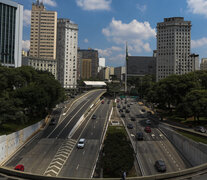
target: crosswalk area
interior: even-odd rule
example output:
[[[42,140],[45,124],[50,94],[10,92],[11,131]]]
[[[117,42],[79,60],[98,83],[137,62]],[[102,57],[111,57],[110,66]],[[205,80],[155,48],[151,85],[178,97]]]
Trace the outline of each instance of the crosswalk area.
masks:
[[[58,176],[58,175],[60,172],[62,168],[66,162],[70,155],[77,142],[76,140],[72,139],[68,139],[66,140],[65,140],[58,150],[53,159],[49,165],[47,169],[44,174],[46,176]]]

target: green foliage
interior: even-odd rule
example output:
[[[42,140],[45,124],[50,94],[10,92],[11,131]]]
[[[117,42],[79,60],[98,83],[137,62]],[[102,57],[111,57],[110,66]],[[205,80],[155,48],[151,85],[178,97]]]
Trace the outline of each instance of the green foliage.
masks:
[[[36,117],[37,119],[42,118],[58,103],[64,99],[64,89],[60,85],[58,81],[54,79],[53,75],[50,73],[37,71],[30,67],[23,66],[23,67],[13,69],[1,66],[0,69],[0,115],[1,113],[0,120],[0,127],[3,127],[3,124],[10,122],[11,123],[20,123],[24,124],[29,122],[32,116],[32,118]]]
[[[118,130],[113,129],[115,130],[111,131],[108,131],[106,139],[104,142],[103,154],[104,154],[102,161],[103,165],[103,171],[104,177],[117,177],[117,178],[121,176],[121,172],[125,171],[128,172],[130,171],[133,166],[134,159],[133,154],[133,150],[129,141],[128,140],[126,135],[125,132]]]

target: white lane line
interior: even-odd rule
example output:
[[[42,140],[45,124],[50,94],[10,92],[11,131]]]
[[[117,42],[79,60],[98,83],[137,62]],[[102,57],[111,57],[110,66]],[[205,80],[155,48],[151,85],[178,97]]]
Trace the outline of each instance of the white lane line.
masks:
[[[79,167],[79,163],[76,168],[77,171]]]
[[[83,151],[83,156],[85,153],[85,151]]]
[[[95,126],[94,124],[94,128],[95,130]]]

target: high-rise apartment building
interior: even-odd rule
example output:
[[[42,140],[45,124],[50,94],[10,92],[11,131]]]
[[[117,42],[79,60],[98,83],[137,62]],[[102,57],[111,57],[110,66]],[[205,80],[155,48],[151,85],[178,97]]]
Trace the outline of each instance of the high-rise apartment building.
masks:
[[[17,3],[10,0],[0,0],[0,64],[9,67],[20,67],[22,64],[22,42],[23,22],[23,6]]]
[[[47,11],[44,6],[42,2],[38,2],[40,1],[39,0],[35,1],[37,2],[32,4],[31,19],[31,24],[30,45],[30,56],[39,58],[50,59],[56,59],[56,44],[57,24],[57,12],[53,11]]]
[[[78,25],[73,23],[68,19],[58,19],[57,26],[57,49],[58,75],[58,79],[64,88],[75,88],[77,84],[77,57],[78,37]]]
[[[90,59],[82,59],[82,63],[80,64],[82,64],[81,69],[81,79],[89,79],[91,76],[91,70],[92,60]]]
[[[163,78],[167,77],[168,75],[175,74],[182,74],[190,72],[195,70],[193,66],[193,60],[195,60],[195,58],[191,58],[190,56],[191,40],[191,21],[184,21],[184,17],[172,17],[170,18],[164,18],[164,22],[157,23],[157,55],[156,76],[156,80],[158,81]]]
[[[207,58],[202,58],[201,60],[200,69],[203,70],[207,70]]]
[[[82,67],[82,60],[85,59],[91,59],[91,73],[90,71],[91,76],[90,77],[96,78],[98,74],[98,68],[99,64],[98,51],[96,50],[92,49],[88,48],[90,49],[79,49],[78,52],[79,55],[78,55],[80,59],[79,62],[80,60],[80,67]],[[80,74],[82,78],[82,73],[80,70]],[[81,68],[80,69],[81,71]]]

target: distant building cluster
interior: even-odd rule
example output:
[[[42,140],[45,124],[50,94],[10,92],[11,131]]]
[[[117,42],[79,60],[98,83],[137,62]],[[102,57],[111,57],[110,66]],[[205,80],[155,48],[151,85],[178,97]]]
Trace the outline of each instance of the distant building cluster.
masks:
[[[207,70],[207,58],[202,58],[201,63],[199,68],[199,55],[191,53],[191,21],[185,21],[183,17],[176,17],[164,18],[164,22],[157,23],[157,47],[152,56],[127,56],[126,66],[114,67],[106,66],[106,59],[103,57],[99,57],[98,50],[92,49],[84,49],[78,48],[78,25],[66,18],[58,18],[57,12],[46,10],[44,4],[38,0],[32,4],[31,15],[30,48],[28,52],[22,51],[23,6],[11,0],[0,0],[0,59],[1,64],[8,67],[19,67],[23,65],[31,66],[38,70],[51,72],[54,76],[61,84],[65,89],[77,88],[77,80],[102,80],[106,81],[117,80],[124,82],[127,73],[127,77],[151,75],[158,81],[172,74],[183,74],[201,69],[202,70]]]

